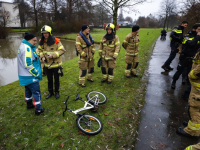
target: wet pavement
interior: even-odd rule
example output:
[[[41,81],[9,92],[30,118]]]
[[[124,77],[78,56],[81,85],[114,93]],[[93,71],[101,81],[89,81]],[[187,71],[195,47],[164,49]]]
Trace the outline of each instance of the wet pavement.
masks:
[[[198,138],[183,137],[176,134],[176,129],[181,126],[183,121],[188,120],[187,107],[187,101],[182,100],[181,96],[187,85],[182,85],[182,77],[180,77],[176,84],[176,89],[172,91],[171,86],[172,78],[176,70],[178,62],[178,54],[173,61],[171,65],[175,70],[169,72],[165,72],[161,67],[169,56],[171,50],[170,47],[170,40],[168,34],[166,41],[160,41],[160,37],[157,41],[149,64],[148,75],[148,85],[146,95],[145,97],[146,103],[143,108],[141,114],[141,121],[138,133],[139,133],[135,147],[135,150],[184,150],[187,146],[195,144],[200,142]]]

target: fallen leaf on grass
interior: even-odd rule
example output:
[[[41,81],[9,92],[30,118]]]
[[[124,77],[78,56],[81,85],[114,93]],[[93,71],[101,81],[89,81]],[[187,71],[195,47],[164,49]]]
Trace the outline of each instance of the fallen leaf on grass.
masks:
[[[59,140],[63,139],[61,138],[63,137],[59,136]]]
[[[81,130],[80,132],[79,130],[78,135],[82,134]]]
[[[65,106],[62,106],[62,109],[65,109]]]
[[[112,125],[112,123],[108,122],[108,125]]]
[[[60,146],[62,149],[64,147],[64,143],[61,143]]]
[[[108,113],[104,113],[105,117],[106,116],[110,115]]]

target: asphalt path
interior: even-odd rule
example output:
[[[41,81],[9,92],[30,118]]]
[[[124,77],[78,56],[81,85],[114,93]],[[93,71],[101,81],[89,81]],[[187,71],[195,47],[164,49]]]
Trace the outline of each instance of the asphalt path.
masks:
[[[169,72],[165,72],[161,67],[169,56],[171,50],[170,47],[170,43],[169,32],[165,41],[161,41],[159,37],[154,48],[154,50],[149,63],[148,74],[148,82],[147,91],[145,97],[146,103],[143,108],[141,114],[141,121],[140,126],[138,132],[138,136],[137,141],[135,146],[135,150],[184,150],[187,146],[192,145],[198,143],[199,139],[197,138],[182,137],[176,133],[176,129],[181,126],[182,126],[182,122],[189,119],[187,111],[187,107],[188,103],[186,101],[182,100],[181,96],[187,86],[182,84],[182,75],[179,79],[176,84],[176,90],[171,89],[172,78],[176,70],[179,56],[178,53],[176,57],[173,61],[171,65],[175,70]]]

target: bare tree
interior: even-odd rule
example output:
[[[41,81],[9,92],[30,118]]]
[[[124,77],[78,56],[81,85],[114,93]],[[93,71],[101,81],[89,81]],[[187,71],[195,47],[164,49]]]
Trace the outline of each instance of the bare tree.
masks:
[[[129,21],[129,22],[133,23],[133,19],[131,17],[127,16],[125,19],[125,21]]]
[[[11,22],[10,17],[10,12],[8,11],[3,7],[2,10],[2,16],[1,14],[2,18],[2,23],[4,28]]]
[[[175,14],[176,12],[176,0],[163,0],[161,3],[161,13],[165,18],[163,28],[165,28],[168,20],[169,16]]]
[[[140,4],[147,1],[148,0],[103,0],[99,2],[110,14],[111,15],[113,16],[113,23],[116,27],[117,23],[118,9],[121,8],[125,8],[123,7],[129,8],[134,6],[138,4]]]

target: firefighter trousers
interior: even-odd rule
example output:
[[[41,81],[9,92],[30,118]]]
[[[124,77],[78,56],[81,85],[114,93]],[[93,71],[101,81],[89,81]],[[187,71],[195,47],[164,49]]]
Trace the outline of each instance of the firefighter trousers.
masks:
[[[79,73],[79,84],[85,84],[85,79],[87,74],[87,79],[90,80],[92,80],[92,74],[94,71],[94,59],[90,60],[92,61],[87,61],[79,60],[78,62],[80,70]]]
[[[125,76],[136,75],[137,73],[136,72],[136,68],[137,68],[139,64],[138,59],[138,55],[133,55],[135,56],[130,55],[126,55],[125,58],[126,65],[125,68]]]
[[[185,150],[200,150],[200,143],[196,143],[198,144],[188,146]]]
[[[112,59],[106,60],[103,58],[102,59],[102,68],[101,68],[103,76],[103,80],[108,80],[109,82],[113,82],[112,81],[114,78],[114,69],[116,66],[116,61]]]

